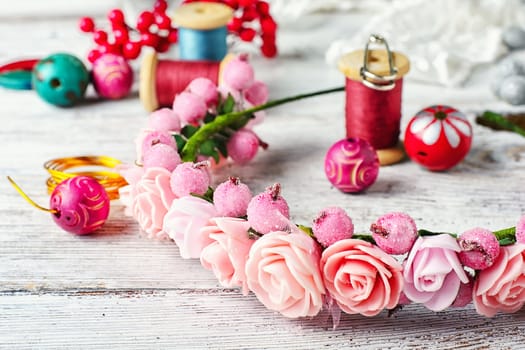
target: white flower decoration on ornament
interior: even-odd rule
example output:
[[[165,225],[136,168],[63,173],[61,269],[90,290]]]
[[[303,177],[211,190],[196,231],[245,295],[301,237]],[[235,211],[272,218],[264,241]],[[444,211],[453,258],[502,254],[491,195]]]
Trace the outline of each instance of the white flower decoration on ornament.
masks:
[[[415,119],[410,126],[410,131],[414,134],[418,134],[422,131],[421,140],[427,145],[432,145],[437,142],[443,130],[447,141],[452,148],[457,148],[461,140],[461,135],[468,137],[472,136],[471,128],[466,116],[462,113],[454,109],[447,106],[431,106],[419,112],[414,118]]]

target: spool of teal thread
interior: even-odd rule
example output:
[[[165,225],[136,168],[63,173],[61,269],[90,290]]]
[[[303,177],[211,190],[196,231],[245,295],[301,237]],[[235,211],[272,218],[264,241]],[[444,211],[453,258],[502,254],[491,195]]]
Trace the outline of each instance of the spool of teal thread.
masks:
[[[179,26],[178,38],[179,42],[179,59],[184,60],[201,60],[220,61],[227,55],[227,45],[226,41],[227,31],[226,25],[233,16],[233,10],[228,6],[219,3],[197,2],[182,5],[177,9],[172,20]]]

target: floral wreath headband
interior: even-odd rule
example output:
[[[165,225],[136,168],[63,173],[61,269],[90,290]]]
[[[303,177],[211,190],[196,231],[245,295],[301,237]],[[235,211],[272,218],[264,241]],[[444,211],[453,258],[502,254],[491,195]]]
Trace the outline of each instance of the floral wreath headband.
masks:
[[[450,307],[461,307],[473,302],[478,313],[490,317],[499,312],[511,313],[520,310],[525,302],[525,216],[513,227],[493,232],[482,228],[472,228],[460,234],[439,233],[418,229],[410,215],[398,212],[384,214],[370,225],[370,234],[355,234],[353,221],[341,207],[329,207],[321,210],[310,226],[295,225],[290,218],[290,209],[277,183],[256,196],[237,178],[231,177],[214,189],[210,187],[212,170],[225,164],[230,159],[241,166],[253,159],[259,149],[268,147],[252,130],[264,118],[263,109],[300,99],[343,90],[337,88],[268,102],[268,90],[265,84],[255,79],[253,69],[243,55],[230,62],[225,69],[223,82],[218,86],[208,79],[198,78],[191,82],[185,91],[176,96],[172,108],[164,108],[150,114],[147,126],[135,140],[137,147],[137,164],[124,165],[106,157],[78,160],[57,160],[46,163],[53,177],[62,176],[64,170],[91,162],[108,167],[116,167],[128,183],[123,187],[120,179],[105,179],[113,186],[117,185],[126,215],[132,216],[149,238],[174,240],[183,259],[199,259],[203,267],[212,271],[222,286],[240,288],[245,295],[251,292],[269,309],[291,318],[316,316],[324,307],[330,309],[337,325],[340,311],[372,317],[384,310],[394,311],[409,303],[421,303],[431,310],[440,311]],[[67,230],[79,234],[88,233],[101,226],[108,215],[109,198],[90,177],[80,176],[63,181],[48,181],[48,185],[58,183],[51,197],[51,212],[56,222]],[[345,153],[360,160],[369,159],[377,165],[377,155],[368,156],[370,148],[366,141],[346,138]],[[496,114],[486,113],[484,119],[517,132],[524,131]],[[72,194],[82,194],[82,211],[64,199]],[[92,171],[86,175],[101,175]]]

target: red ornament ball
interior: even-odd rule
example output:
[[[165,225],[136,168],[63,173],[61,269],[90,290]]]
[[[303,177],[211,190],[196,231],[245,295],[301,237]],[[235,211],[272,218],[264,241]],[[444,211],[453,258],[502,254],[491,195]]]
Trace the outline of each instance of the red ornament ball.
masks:
[[[57,225],[66,231],[77,235],[81,235],[90,233],[101,227],[104,223],[109,215],[110,201],[106,191],[102,185],[94,178],[85,176],[77,176],[66,180],[57,185],[50,198],[50,209],[56,212],[52,216]]]
[[[376,180],[378,175],[380,163],[376,151],[366,140],[358,138],[347,138],[339,141],[332,145],[328,151],[325,158],[325,173],[329,181],[337,188],[343,192],[352,193],[361,192],[373,184]]]
[[[405,148],[408,155],[413,161],[432,171],[443,171],[451,168],[461,162],[470,150],[472,138],[472,129],[471,125],[464,114],[450,106],[438,105],[426,108],[417,113],[411,120],[406,128],[404,142]]]

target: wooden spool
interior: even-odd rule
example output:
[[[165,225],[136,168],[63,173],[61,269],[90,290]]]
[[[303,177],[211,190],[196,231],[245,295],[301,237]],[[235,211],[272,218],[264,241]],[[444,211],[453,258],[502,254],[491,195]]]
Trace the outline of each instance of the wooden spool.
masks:
[[[409,71],[410,65],[408,57],[398,52],[391,52],[385,42],[386,50],[373,49],[368,51],[368,46],[363,50],[358,50],[345,55],[339,60],[338,65],[339,70],[345,75],[347,79],[363,83],[369,88],[386,91],[386,90],[393,89],[397,82],[401,88],[399,81]],[[402,145],[397,140],[397,143],[384,148],[376,149],[381,165],[388,165],[400,162],[405,156]],[[384,40],[380,36],[371,36],[371,43],[373,37],[377,40]],[[399,120],[401,117],[401,101],[399,101]],[[347,137],[356,135],[348,135],[349,131],[347,126]],[[365,56],[367,56],[366,65],[365,64]],[[391,58],[389,58],[389,53],[391,53]],[[363,70],[367,70],[365,75]]]

